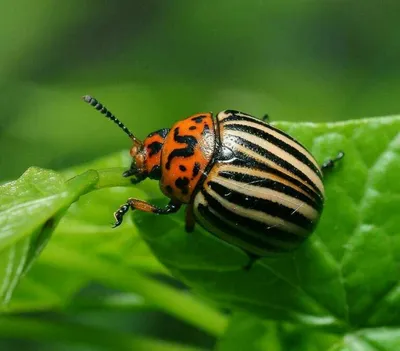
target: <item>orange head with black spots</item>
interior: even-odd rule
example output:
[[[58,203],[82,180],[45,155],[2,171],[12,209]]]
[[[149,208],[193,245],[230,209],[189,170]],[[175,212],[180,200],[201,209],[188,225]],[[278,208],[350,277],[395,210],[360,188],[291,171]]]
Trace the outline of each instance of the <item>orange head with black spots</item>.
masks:
[[[165,139],[169,132],[169,129],[165,128],[149,134],[143,143],[142,149],[139,153],[135,155],[132,151],[136,151],[131,149],[131,156],[136,159],[134,161],[137,167],[140,165],[141,172],[145,173],[150,179],[160,180],[161,176],[161,156],[164,143]]]
[[[149,134],[143,142],[136,138],[131,131],[100,103],[95,99],[89,96],[84,96],[83,99],[98,110],[115,123],[134,141],[130,151],[132,158],[131,168],[122,174],[127,177],[133,176],[132,182],[137,183],[147,178],[159,180],[161,189],[166,196],[180,203],[189,203],[197,184],[201,179],[214,154],[215,142],[215,135],[214,122],[211,113],[196,114],[178,122],[170,129],[163,129]]]

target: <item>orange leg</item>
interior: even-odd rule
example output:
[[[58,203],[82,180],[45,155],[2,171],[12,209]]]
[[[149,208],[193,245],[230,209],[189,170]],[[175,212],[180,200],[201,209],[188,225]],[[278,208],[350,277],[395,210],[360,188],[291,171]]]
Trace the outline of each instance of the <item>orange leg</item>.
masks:
[[[120,225],[123,221],[123,217],[128,211],[130,207],[133,210],[137,210],[145,212],[149,212],[157,214],[167,214],[176,213],[180,209],[181,205],[180,203],[176,203],[171,200],[166,207],[163,208],[152,205],[142,200],[130,198],[127,202],[120,207],[114,214],[114,217],[116,221],[113,227],[114,228]]]
[[[189,204],[186,208],[185,219],[185,229],[188,233],[193,231],[195,226],[195,220],[193,212],[193,204]]]

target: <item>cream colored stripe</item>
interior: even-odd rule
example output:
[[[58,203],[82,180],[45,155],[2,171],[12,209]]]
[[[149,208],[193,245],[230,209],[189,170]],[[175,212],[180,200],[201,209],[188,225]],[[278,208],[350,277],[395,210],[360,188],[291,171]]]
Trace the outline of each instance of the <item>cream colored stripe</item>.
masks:
[[[241,248],[258,255],[263,256],[276,253],[267,249],[258,247],[241,239],[229,234],[229,226],[234,227],[242,232],[243,234],[251,236],[258,239],[268,245],[276,246],[277,250],[281,248],[288,250],[293,249],[293,243],[276,240],[276,239],[269,237],[267,229],[261,233],[255,233],[247,228],[243,228],[243,226],[238,226],[235,222],[223,217],[223,216],[210,207],[207,208],[212,214],[221,220],[221,226],[217,227],[208,222],[198,211],[198,204],[208,205],[202,193],[197,193],[194,204],[194,213],[196,218],[213,234],[230,243]],[[224,230],[220,229],[224,227]]]
[[[254,144],[258,145],[260,147],[265,149],[291,164],[297,168],[301,171],[319,188],[322,193],[324,188],[321,180],[315,172],[313,171],[305,164],[296,159],[294,156],[280,148],[274,144],[265,140],[261,138],[242,131],[228,130],[230,131],[224,131],[224,133],[228,133],[231,135],[240,137],[246,139]]]
[[[283,173],[297,180],[306,186],[312,191],[315,193],[316,192],[314,188],[309,184],[296,175],[290,172],[289,171],[270,160],[255,152],[241,145],[237,144],[236,143],[235,147],[238,151],[248,155],[258,161],[278,170]],[[323,191],[322,194],[324,194]],[[317,193],[316,196],[318,196]]]
[[[267,213],[250,209],[244,208],[238,205],[234,204],[218,195],[217,193],[208,186],[206,186],[206,191],[212,196],[223,206],[232,212],[238,215],[260,222],[265,224],[272,228],[276,227],[290,233],[302,236],[306,236],[308,233],[308,231],[299,226],[292,223],[288,222],[281,218],[272,216],[267,214]]]
[[[230,189],[233,189],[241,194],[254,197],[272,201],[276,203],[281,204],[293,210],[293,213],[297,212],[300,213],[310,220],[314,220],[319,217],[319,213],[314,208],[300,200],[280,192],[267,188],[263,188],[256,185],[252,185],[251,183],[247,184],[230,179],[218,176],[216,176],[211,180]]]
[[[217,120],[220,122],[229,117],[232,116],[232,113],[227,113],[225,110],[220,112],[217,115]]]
[[[301,193],[309,198],[314,201],[314,197],[309,194],[305,190],[289,181],[275,174],[266,171],[258,170],[253,168],[241,167],[227,163],[220,163],[216,169],[216,173],[220,172],[221,170],[229,172],[237,172],[246,174],[252,176],[257,176],[263,178],[269,179],[284,184],[284,185],[292,188]]]
[[[320,170],[320,167],[316,161],[304,147],[283,135],[272,129],[267,126],[263,126],[258,123],[255,123],[247,121],[242,121],[238,120],[236,121],[230,121],[224,122],[224,125],[229,125],[236,124],[244,126],[248,126],[259,129],[273,136],[291,146],[303,154],[308,160],[314,164],[316,168]]]

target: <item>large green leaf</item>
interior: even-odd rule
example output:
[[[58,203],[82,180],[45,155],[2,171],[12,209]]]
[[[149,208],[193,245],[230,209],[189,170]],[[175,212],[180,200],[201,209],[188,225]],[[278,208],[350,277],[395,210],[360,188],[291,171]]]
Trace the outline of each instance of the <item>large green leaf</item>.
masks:
[[[54,172],[31,167],[16,181],[8,183],[0,187],[0,279],[1,283],[0,294],[0,302],[2,307],[7,305],[20,279],[45,246],[60,216],[70,204],[97,182],[97,172],[88,172],[66,183],[63,177]]]
[[[41,175],[31,179],[35,187],[40,187],[42,181],[49,190],[53,181],[57,180],[64,206],[69,208],[60,219],[55,232],[45,251],[50,254],[41,257],[15,291],[12,299],[7,307],[7,311],[19,311],[42,310],[52,308],[59,308],[65,305],[78,291],[92,280],[92,276],[83,269],[78,272],[67,265],[61,263],[57,248],[67,249],[76,253],[80,253],[86,257],[99,257],[103,260],[110,261],[117,265],[133,267],[155,272],[161,272],[165,270],[149,251],[147,247],[138,235],[137,230],[127,226],[115,231],[111,230],[112,217],[110,208],[117,207],[123,199],[133,192],[131,188],[105,188],[80,197],[78,202],[73,203],[77,198],[74,189],[70,187],[70,183],[85,182],[93,177],[97,188],[104,186],[105,181],[109,187],[115,183],[121,185],[120,172],[114,168],[129,163],[129,154],[125,152],[115,154],[78,167],[63,171],[63,176],[43,170],[38,170]],[[34,231],[33,225],[36,218],[21,213],[21,218],[13,217],[16,223],[20,222],[26,230],[29,239],[30,233]],[[28,184],[30,178],[25,175],[15,183],[9,183],[5,187],[15,189],[15,197],[22,197],[23,188],[17,184]],[[31,202],[36,202],[56,209],[50,201],[43,197],[43,193],[30,191]],[[101,177],[94,171],[90,171],[90,178],[87,177],[86,170],[96,168],[103,168]],[[41,211],[46,218],[53,216],[51,211]],[[136,189],[134,193],[140,196],[146,196],[143,191]],[[65,183],[65,179],[73,178],[74,182]],[[117,174],[116,181],[111,178]],[[59,259],[54,261],[54,255]]]
[[[185,234],[182,218],[178,216],[160,216],[156,221],[152,215],[135,213],[134,217],[142,235],[158,258],[177,276],[198,292],[225,307],[246,310],[264,318],[300,323],[336,332],[347,332],[354,329],[400,325],[400,290],[399,286],[400,240],[400,218],[398,214],[400,206],[400,184],[398,180],[400,173],[400,117],[385,117],[329,124],[300,123],[296,124],[282,123],[276,124],[306,144],[320,162],[334,155],[340,150],[344,150],[346,155],[342,162],[326,179],[326,206],[318,229],[302,247],[291,255],[279,258],[266,258],[258,262],[249,273],[241,269],[247,258],[241,251],[213,237],[199,228],[190,235]]]

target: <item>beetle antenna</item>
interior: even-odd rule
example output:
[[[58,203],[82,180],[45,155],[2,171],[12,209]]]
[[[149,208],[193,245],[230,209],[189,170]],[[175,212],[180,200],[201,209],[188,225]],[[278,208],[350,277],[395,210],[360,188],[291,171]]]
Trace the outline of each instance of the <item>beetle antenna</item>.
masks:
[[[92,106],[97,110],[119,126],[133,141],[134,143],[138,145],[142,145],[142,142],[134,136],[134,134],[116,117],[102,104],[96,99],[89,95],[86,95],[82,97],[83,100]]]

